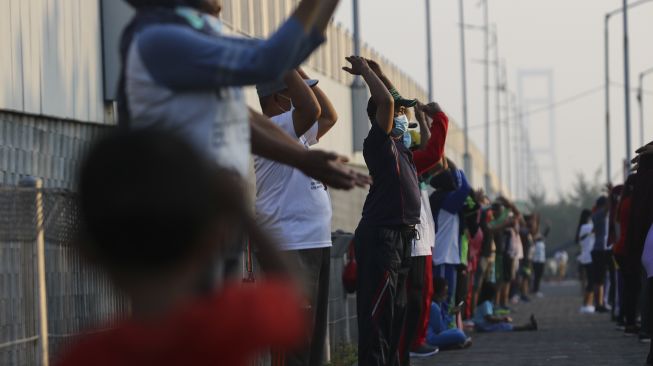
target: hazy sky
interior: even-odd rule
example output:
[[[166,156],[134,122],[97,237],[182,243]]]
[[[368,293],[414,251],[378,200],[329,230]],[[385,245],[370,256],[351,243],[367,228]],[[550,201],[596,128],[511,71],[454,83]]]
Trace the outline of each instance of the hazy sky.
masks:
[[[517,93],[518,73],[525,70],[552,70],[554,77],[553,100],[558,101],[586,92],[582,98],[554,108],[555,128],[554,142],[561,189],[567,192],[579,171],[592,178],[598,169],[602,169],[601,179],[605,179],[605,137],[603,75],[603,22],[605,13],[621,6],[621,0],[489,0],[490,23],[497,23],[500,57],[506,60],[509,89]],[[425,7],[424,0],[360,0],[362,39],[405,70],[426,87]],[[458,0],[438,0],[431,3],[433,32],[434,84],[435,98],[455,120],[462,124],[462,110],[459,33],[458,26]],[[612,127],[612,174],[615,182],[622,180],[619,160],[625,156],[625,121],[623,81],[623,24],[621,16],[610,20],[611,42],[611,81],[620,84],[611,87]],[[484,101],[483,96],[483,32],[468,29],[466,36],[470,138],[483,150]],[[653,1],[630,11],[631,87],[636,88],[639,72],[653,66]],[[549,112],[531,114],[527,120],[532,148],[541,151],[549,146]],[[550,155],[538,154],[537,159],[542,184],[551,199],[557,195]],[[653,73],[645,84],[645,115],[649,116],[644,135],[646,141],[653,138]],[[482,0],[465,0],[465,23],[481,25],[483,20]],[[542,79],[528,78],[524,85],[524,97],[530,99],[546,97],[547,89]],[[633,149],[640,145],[639,115],[635,92],[631,94],[632,136]],[[335,19],[351,29],[351,0],[343,0]],[[497,166],[496,124],[492,123],[491,161],[495,171]],[[491,95],[490,113],[492,122],[496,120],[494,95]],[[540,108],[546,104],[523,106],[526,111]],[[492,72],[490,85],[495,86]]]

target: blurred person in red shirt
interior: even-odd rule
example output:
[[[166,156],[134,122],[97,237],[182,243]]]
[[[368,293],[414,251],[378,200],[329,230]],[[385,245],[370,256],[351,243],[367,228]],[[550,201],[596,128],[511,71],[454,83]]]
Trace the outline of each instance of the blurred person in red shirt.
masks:
[[[105,271],[117,288],[129,298],[131,311],[129,318],[104,326],[110,330],[87,334],[58,360],[59,365],[246,365],[269,347],[288,349],[300,346],[308,329],[301,302],[295,287],[284,274],[282,260],[258,230],[247,212],[240,179],[235,173],[219,168],[181,139],[165,132],[143,131],[110,135],[94,145],[83,163],[79,179],[79,206],[82,222],[77,246],[87,261]],[[244,231],[250,235],[270,273],[268,279],[254,284],[226,283],[211,293],[202,292],[202,284],[215,258],[223,253],[238,233]]]

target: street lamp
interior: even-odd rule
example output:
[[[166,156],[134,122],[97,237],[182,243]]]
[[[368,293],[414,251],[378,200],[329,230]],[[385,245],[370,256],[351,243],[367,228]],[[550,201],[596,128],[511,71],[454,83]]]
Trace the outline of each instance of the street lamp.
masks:
[[[464,137],[464,152],[463,156],[464,168],[465,173],[471,182],[473,181],[473,175],[471,163],[471,158],[469,154],[468,116],[467,111],[467,91],[466,68],[465,41],[464,5],[463,0],[459,0],[460,36],[461,59],[462,93]]]
[[[644,71],[639,74],[638,93],[637,97],[639,109],[640,129],[640,146],[643,146],[645,144],[644,139],[644,117],[643,94],[643,85],[644,77],[649,74],[653,73],[653,67]]]
[[[425,10],[426,14],[426,31],[427,53],[427,67],[428,89],[428,102],[432,102],[434,100],[433,89],[433,71],[432,48],[432,40],[431,19],[430,0],[425,0],[425,4],[426,8]]]
[[[484,25],[480,26],[471,24],[464,24],[465,28],[472,30],[484,32],[485,44],[485,56],[483,61],[485,72],[485,92],[484,96],[485,102],[485,158],[485,185],[487,194],[491,194],[491,184],[489,171],[490,141],[490,120],[489,92],[490,88],[489,75],[489,68],[491,63],[495,66],[496,86],[496,120],[500,122],[500,95],[502,91],[501,86],[499,72],[498,31],[496,24],[489,25],[487,17],[487,0],[483,1],[485,5]],[[499,135],[497,147],[498,149],[498,178],[501,183],[502,176],[502,159],[500,129],[500,124],[497,125]],[[491,48],[489,42],[491,35],[494,43],[493,46],[495,50],[495,59],[490,61],[489,49]]]
[[[629,51],[628,22],[628,0],[623,0],[623,34],[624,42],[623,40],[624,72],[624,88],[625,106],[626,140],[626,151],[625,166],[630,165],[631,155],[631,130],[630,126],[631,122],[630,97],[630,74]],[[628,169],[624,169],[624,180],[628,173]]]
[[[609,66],[609,21],[613,15],[617,15],[625,10],[621,7],[605,14],[604,23],[604,70],[605,86],[604,84],[605,92],[605,111],[606,133],[606,166],[607,182],[611,182],[611,164],[610,160],[611,152],[610,129],[610,94],[609,87],[610,89]],[[634,8],[642,4],[653,0],[640,0],[626,6],[630,9]]]

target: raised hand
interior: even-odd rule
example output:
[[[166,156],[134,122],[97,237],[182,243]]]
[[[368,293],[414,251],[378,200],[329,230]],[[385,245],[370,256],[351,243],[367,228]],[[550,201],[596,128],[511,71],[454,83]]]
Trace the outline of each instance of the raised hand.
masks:
[[[369,66],[377,75],[381,75],[383,73],[381,68],[379,64],[375,61],[371,59],[365,59]]]
[[[443,111],[442,110],[439,105],[439,104],[435,102],[432,102],[425,105],[421,105],[421,110],[426,114],[429,116],[432,116],[439,112]]]
[[[353,75],[362,75],[363,71],[370,68],[369,64],[364,58],[357,56],[350,56],[345,58],[351,65],[351,67],[343,67],[342,69],[347,72]]]
[[[359,173],[355,170],[345,165],[348,159],[331,152],[327,152],[319,150],[308,150],[305,156],[300,163],[299,169],[305,174],[322,182],[326,185],[338,189],[350,189],[356,187],[365,187],[372,183],[371,178],[367,175]]]

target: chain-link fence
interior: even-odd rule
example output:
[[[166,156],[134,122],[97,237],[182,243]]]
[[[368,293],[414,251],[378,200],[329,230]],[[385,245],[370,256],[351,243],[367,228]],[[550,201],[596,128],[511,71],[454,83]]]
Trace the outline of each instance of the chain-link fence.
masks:
[[[330,284],[329,293],[328,333],[329,333],[327,350],[331,353],[336,352],[340,352],[349,345],[355,344],[357,340],[357,323],[356,300],[355,295],[347,294],[342,283],[342,276],[349,245],[353,237],[351,233],[336,232],[332,237],[333,245],[331,252]],[[329,360],[336,358],[336,355],[327,355]]]
[[[125,298],[117,294],[106,277],[98,270],[84,263],[72,245],[78,224],[78,215],[75,196],[68,191],[37,188],[39,181],[33,181],[31,187],[0,187],[0,365],[46,365],[57,357],[65,347],[86,331],[90,330],[97,331],[97,327],[110,323],[128,311],[128,304]],[[326,346],[328,359],[338,358],[338,353],[356,341],[357,333],[355,295],[347,295],[342,284],[341,278],[348,246],[353,235],[345,233],[336,233],[333,237],[329,299],[329,335]]]
[[[84,331],[108,323],[127,310],[126,300],[117,295],[108,281],[100,272],[84,264],[71,245],[78,222],[77,209],[73,195],[66,191],[37,188],[38,181],[34,181],[31,187],[0,187],[0,365],[47,365],[49,361],[55,359],[63,347]]]

